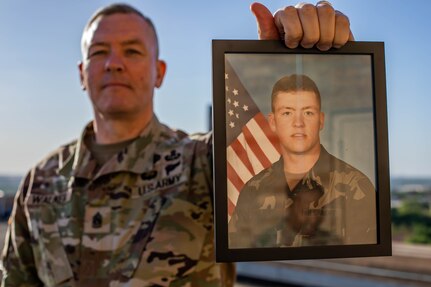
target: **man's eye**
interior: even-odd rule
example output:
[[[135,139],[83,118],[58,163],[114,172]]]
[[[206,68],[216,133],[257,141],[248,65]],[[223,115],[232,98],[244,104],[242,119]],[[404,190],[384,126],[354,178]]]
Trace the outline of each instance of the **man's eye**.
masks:
[[[305,114],[305,115],[310,116],[314,115],[314,112],[310,111],[306,111]]]
[[[90,57],[102,55],[106,54],[106,51],[104,50],[94,50],[96,51],[91,51],[89,55]]]
[[[139,50],[133,49],[128,49],[125,51],[126,55],[138,55],[142,54]]]
[[[290,116],[292,113],[288,111],[286,111],[281,114],[284,116]]]

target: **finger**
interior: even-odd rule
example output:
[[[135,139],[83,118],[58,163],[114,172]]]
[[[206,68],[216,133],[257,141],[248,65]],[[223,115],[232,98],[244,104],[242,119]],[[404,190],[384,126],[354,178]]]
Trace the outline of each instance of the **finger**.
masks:
[[[347,16],[345,16],[342,12],[338,11],[335,11],[335,33],[334,38],[333,45],[335,48],[339,48],[343,46],[349,39],[353,40],[353,35],[350,30],[350,22]]]
[[[333,43],[335,34],[335,11],[329,2],[323,1],[318,2],[316,6],[319,24],[320,32],[320,38],[317,44],[317,48],[320,50],[325,51],[330,49]]]
[[[318,42],[320,37],[318,16],[316,9],[314,5],[306,3],[300,3],[296,5],[296,7],[298,12],[299,18],[301,22],[303,31],[303,35],[301,43],[301,46],[305,48],[310,48],[314,46]]]
[[[270,11],[267,8],[267,7],[259,3],[253,3],[250,8],[255,17],[257,22],[258,32],[259,39],[267,40],[271,40],[280,39],[280,35],[279,34],[276,26],[274,22],[274,18]]]
[[[274,16],[275,24],[279,32],[281,38],[285,40],[285,45],[289,48],[297,48],[303,36],[303,31],[297,10],[294,6],[288,6],[283,9],[277,11]]]

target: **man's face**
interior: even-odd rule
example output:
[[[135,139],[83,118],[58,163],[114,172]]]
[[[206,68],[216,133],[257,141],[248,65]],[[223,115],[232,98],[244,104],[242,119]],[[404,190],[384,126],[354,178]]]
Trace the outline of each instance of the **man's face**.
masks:
[[[273,103],[273,112],[269,116],[269,121],[271,128],[278,136],[284,153],[300,155],[318,152],[320,147],[320,140],[319,133],[324,125],[324,115],[320,110],[320,106],[317,98],[314,92],[310,91],[296,91],[292,92],[278,92]]]
[[[156,41],[153,30],[145,20],[134,14],[115,14],[98,18],[92,24],[83,37],[82,51],[83,55],[83,62],[79,64],[81,83],[84,89],[86,89],[91,99],[94,111],[103,118],[122,118],[132,116],[152,116],[153,110],[153,98],[154,88],[161,86],[166,67],[164,62],[157,59]]]

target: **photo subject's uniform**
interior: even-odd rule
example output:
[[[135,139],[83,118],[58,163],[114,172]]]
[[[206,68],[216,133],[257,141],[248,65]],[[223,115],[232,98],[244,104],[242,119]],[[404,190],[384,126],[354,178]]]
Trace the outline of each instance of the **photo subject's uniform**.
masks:
[[[376,196],[374,187],[368,178],[361,172],[355,168],[331,155],[321,145],[321,152],[318,160],[313,167],[294,188],[290,190],[285,178],[283,157],[278,161],[249,180],[241,191],[238,200],[235,210],[229,223],[229,248],[246,248],[296,246],[325,245],[354,244],[377,244],[376,217]],[[288,224],[288,218],[293,212],[291,207],[298,196],[318,190],[322,189],[322,195],[305,210],[301,210],[305,217],[310,216],[309,224],[314,224],[315,234],[311,236],[295,232]],[[320,217],[318,223],[315,217]]]
[[[138,138],[117,153],[100,167],[85,143],[94,135],[92,124],[88,125],[79,140],[58,149],[29,172],[19,189],[9,226],[3,255],[4,275],[2,286],[233,286],[234,274],[230,265],[215,264],[214,254],[210,134],[190,136],[170,129],[154,119]]]

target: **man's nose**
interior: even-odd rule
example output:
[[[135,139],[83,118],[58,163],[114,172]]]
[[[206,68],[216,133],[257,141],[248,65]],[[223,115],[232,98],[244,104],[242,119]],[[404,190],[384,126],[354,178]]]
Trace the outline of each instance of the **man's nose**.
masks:
[[[113,71],[119,72],[124,70],[124,64],[121,55],[113,51],[112,51],[106,60],[105,66],[105,70],[109,72],[115,72]]]
[[[302,113],[299,113],[294,116],[293,126],[294,125],[296,127],[300,127],[304,126],[304,119]]]

